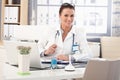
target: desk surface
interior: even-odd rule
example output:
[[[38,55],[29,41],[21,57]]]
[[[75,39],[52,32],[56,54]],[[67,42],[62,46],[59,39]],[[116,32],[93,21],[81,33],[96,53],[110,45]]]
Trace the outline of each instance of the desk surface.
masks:
[[[56,80],[65,79],[78,78],[82,78],[84,73],[85,68],[76,68],[75,71],[71,72],[66,71],[63,69],[48,70],[44,70],[30,71],[31,74],[26,76],[22,76],[17,74],[18,68],[10,65],[8,64],[4,64],[4,72],[5,80]]]

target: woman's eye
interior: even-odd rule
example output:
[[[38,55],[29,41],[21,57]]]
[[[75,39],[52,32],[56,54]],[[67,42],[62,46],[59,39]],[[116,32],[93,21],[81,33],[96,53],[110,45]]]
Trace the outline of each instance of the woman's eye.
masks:
[[[74,17],[74,15],[70,15],[70,17]],[[68,15],[65,15],[63,16],[68,17]]]
[[[63,15],[66,17],[68,17],[68,15]]]
[[[74,15],[71,15],[71,17],[74,17]]]

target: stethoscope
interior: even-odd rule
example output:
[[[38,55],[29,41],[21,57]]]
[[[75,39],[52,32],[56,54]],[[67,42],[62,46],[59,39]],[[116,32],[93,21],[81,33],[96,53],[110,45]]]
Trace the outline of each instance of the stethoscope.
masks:
[[[73,55],[76,51],[79,51],[79,45],[76,41],[75,43],[75,33],[72,33],[72,38],[73,36],[72,41],[72,50],[71,51]]]
[[[55,40],[58,36],[59,38],[60,33],[59,30],[57,30],[55,36]]]
[[[80,50],[79,49],[79,45],[76,41],[75,43],[75,33],[72,33],[72,50],[71,51],[73,55],[76,51]],[[57,43],[58,39],[59,35],[60,37],[60,32],[61,31],[57,30],[55,36],[55,43]]]
[[[57,30],[55,36],[55,41],[53,42],[57,43],[58,41],[58,37],[59,39],[60,34],[59,30]]]

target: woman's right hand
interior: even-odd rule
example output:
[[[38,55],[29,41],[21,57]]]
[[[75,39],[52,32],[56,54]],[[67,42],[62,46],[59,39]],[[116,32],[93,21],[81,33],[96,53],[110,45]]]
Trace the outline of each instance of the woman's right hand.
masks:
[[[46,49],[44,53],[45,55],[54,54],[55,50],[56,50],[57,46],[58,45],[55,44],[51,45],[47,50]]]

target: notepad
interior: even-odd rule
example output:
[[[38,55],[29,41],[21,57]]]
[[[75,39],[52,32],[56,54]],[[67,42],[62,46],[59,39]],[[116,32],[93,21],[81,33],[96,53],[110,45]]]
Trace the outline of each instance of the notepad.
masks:
[[[69,61],[57,60],[57,64],[68,64],[69,62]],[[47,59],[48,60],[41,60],[42,63],[51,63],[51,60]]]

